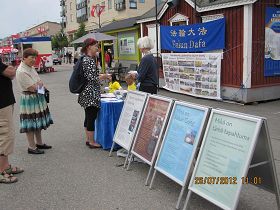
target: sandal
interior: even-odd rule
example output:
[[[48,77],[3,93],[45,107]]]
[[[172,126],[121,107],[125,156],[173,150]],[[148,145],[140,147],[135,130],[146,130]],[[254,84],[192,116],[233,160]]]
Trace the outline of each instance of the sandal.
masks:
[[[10,165],[9,164],[9,168],[6,169],[2,172],[6,172],[5,173],[10,175],[11,174],[18,174],[23,172],[25,171],[21,168],[17,167],[13,167]]]
[[[15,177],[12,175],[10,175],[4,172],[3,171],[0,175],[0,183],[9,184],[14,183],[18,181],[17,177]]]

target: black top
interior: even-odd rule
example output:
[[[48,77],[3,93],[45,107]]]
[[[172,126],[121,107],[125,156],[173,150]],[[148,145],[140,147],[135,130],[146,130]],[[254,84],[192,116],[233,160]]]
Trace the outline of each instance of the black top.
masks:
[[[6,107],[15,103],[15,98],[13,93],[12,82],[10,78],[3,76],[3,73],[7,67],[8,66],[1,62],[0,60],[0,109]]]
[[[78,99],[78,103],[83,107],[86,108],[92,106],[99,108],[100,108],[100,99],[101,95],[100,86],[99,75],[99,71],[96,66],[95,59],[88,56],[84,56],[82,63],[83,70],[83,74],[87,81],[86,85],[84,89],[79,95]]]
[[[138,75],[137,79],[142,85],[151,86],[156,86],[158,85],[158,81],[157,74],[158,69],[157,65],[156,60],[152,54],[147,54],[142,58],[138,68]]]

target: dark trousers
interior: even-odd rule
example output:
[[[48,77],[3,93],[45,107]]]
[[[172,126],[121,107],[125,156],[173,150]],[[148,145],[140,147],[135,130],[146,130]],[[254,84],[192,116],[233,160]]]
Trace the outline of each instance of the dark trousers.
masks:
[[[96,120],[99,109],[99,108],[92,106],[85,108],[85,114],[84,127],[88,128],[87,129],[87,131],[94,131],[95,129],[95,120]]]
[[[157,94],[157,86],[155,85],[148,85],[140,84],[139,91],[140,91],[152,94]]]

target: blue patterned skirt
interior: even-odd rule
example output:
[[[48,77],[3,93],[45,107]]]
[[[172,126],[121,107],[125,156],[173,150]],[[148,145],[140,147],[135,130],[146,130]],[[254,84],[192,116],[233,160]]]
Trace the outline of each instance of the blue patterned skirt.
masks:
[[[20,133],[33,132],[39,130],[45,129],[46,130],[53,122],[44,95],[30,92],[27,92],[27,91],[22,93],[20,101]]]

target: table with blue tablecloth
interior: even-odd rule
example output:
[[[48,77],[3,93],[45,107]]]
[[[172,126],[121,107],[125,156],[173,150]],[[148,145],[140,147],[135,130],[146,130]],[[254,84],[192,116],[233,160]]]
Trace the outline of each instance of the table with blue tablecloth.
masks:
[[[124,104],[123,100],[119,100],[114,98],[102,98],[101,101],[101,108],[98,114],[97,118],[95,122],[95,141],[101,145],[103,149],[110,149],[112,145],[113,141],[114,133],[117,126],[120,115],[122,111],[123,105]]]

